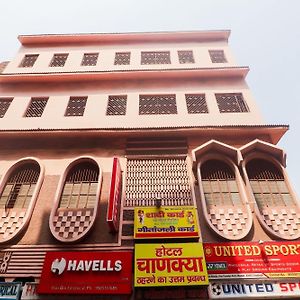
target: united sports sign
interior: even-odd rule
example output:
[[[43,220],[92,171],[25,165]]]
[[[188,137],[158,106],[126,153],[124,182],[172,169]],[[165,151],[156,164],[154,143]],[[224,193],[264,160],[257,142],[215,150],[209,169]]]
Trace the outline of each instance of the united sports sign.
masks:
[[[132,289],[132,253],[128,251],[122,251],[118,252],[47,252],[41,276],[40,283],[38,287],[38,293],[45,294],[130,294]]]
[[[300,277],[300,242],[292,241],[287,242],[264,242],[260,243],[256,242],[204,243],[204,249],[207,265],[208,274],[210,279],[214,279],[251,278],[287,278]]]

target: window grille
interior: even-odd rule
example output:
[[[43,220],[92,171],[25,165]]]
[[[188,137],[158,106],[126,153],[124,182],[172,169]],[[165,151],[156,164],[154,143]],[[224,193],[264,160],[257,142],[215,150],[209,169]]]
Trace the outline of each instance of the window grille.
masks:
[[[156,206],[156,199],[161,199],[163,205],[177,206],[184,205],[192,205],[192,196],[187,164],[185,158],[161,158],[157,159],[128,159],[127,162],[126,187],[126,195],[125,206]]]
[[[48,100],[48,98],[32,98],[30,103],[28,107],[26,112],[25,117],[41,117],[42,115]]]
[[[209,53],[212,63],[226,63],[227,61],[226,56],[225,58],[225,54],[223,50],[209,50]]]
[[[270,162],[265,160],[259,159],[252,159],[246,166],[246,168],[251,187],[258,206],[260,208],[268,207],[289,206],[294,205],[293,200],[290,194],[281,171]]]
[[[64,67],[66,61],[68,57],[68,54],[54,54],[54,55],[51,61],[50,66],[51,67]]]
[[[20,65],[18,66],[21,67],[33,67],[34,63],[35,63],[39,55],[37,54],[34,54],[30,55],[25,55],[25,56],[22,61]]]
[[[34,192],[39,176],[40,172],[40,168],[38,164],[30,163],[25,163],[17,168],[9,177],[6,183],[0,198],[0,207],[5,209],[20,208],[18,209],[28,208],[30,202]]]
[[[140,95],[139,100],[139,114],[141,115],[158,114],[177,114],[176,97],[175,93],[174,95],[170,94],[171,95]]]
[[[81,65],[82,66],[95,66],[97,64],[99,53],[85,53],[82,60]]]
[[[114,64],[117,65],[128,65],[130,64],[130,60],[131,54],[130,52],[119,52],[115,53],[115,59]]]
[[[106,115],[124,115],[126,114],[127,96],[125,95],[123,96],[109,96],[107,108]]]
[[[249,109],[241,93],[229,93],[225,94],[215,94],[219,110],[222,113],[243,112],[249,112]]]
[[[195,62],[194,60],[193,51],[178,51],[178,56],[180,64],[190,63],[194,63]]]
[[[154,52],[141,52],[141,63],[142,65],[157,64],[171,64],[170,56],[170,52],[168,51],[159,51],[161,52],[156,51]]]
[[[59,208],[77,209],[78,208],[94,208],[96,203],[96,198],[98,182],[99,172],[98,166],[93,163],[89,162],[83,162],[76,165],[71,169],[67,175],[64,186],[62,194],[60,199]]]
[[[13,99],[14,98],[0,98],[0,118],[3,118],[9,107]]]
[[[87,99],[87,97],[70,97],[67,108],[65,114],[65,116],[83,116],[85,110]]]
[[[187,108],[189,114],[208,113],[208,109],[206,101],[205,94],[187,94],[185,95]]]
[[[241,205],[241,200],[234,172],[227,164],[219,160],[207,160],[201,167],[201,175],[202,185],[204,193],[206,204],[209,209],[213,207]]]

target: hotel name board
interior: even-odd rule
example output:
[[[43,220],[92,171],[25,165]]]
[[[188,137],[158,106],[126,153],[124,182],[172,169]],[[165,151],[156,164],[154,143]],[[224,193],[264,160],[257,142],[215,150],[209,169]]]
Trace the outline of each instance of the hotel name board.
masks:
[[[195,207],[162,207],[158,208],[154,207],[139,207],[135,208],[134,225],[134,239],[171,238],[196,238],[200,237],[199,230],[197,212]]]
[[[177,244],[172,243],[168,244],[135,244],[135,287],[172,286],[187,286],[204,285],[208,284],[208,277],[202,244],[200,243],[181,243]]]

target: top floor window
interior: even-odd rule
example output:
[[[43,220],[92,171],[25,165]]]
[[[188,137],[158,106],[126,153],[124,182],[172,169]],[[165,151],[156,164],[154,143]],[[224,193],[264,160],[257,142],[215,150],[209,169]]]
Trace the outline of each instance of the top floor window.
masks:
[[[51,67],[64,67],[66,61],[68,57],[68,54],[66,53],[64,54],[54,54],[54,55],[51,61],[50,66]]]
[[[212,63],[227,63],[227,58],[226,60],[225,54],[223,50],[209,50],[209,53]]]
[[[81,65],[82,66],[95,66],[97,64],[99,53],[85,53],[82,60]]]
[[[179,61],[180,64],[193,63],[195,63],[193,53],[193,51],[189,50],[190,51],[184,50],[186,51],[178,51],[178,55]]]
[[[14,98],[0,98],[0,118],[3,118],[9,107],[13,99]]]
[[[152,52],[142,52],[141,55],[141,63],[142,65],[157,64],[171,64],[170,55],[170,51],[154,51]]]
[[[225,94],[215,94],[216,97],[219,110],[222,113],[243,112],[249,112],[249,109],[241,93],[227,93]]]
[[[128,65],[130,64],[130,60],[131,54],[130,52],[117,52],[115,53],[115,57],[114,64],[117,65]]]
[[[19,66],[20,67],[33,67],[33,66],[37,59],[39,55],[37,54],[32,54],[28,55],[25,55],[22,61]]]

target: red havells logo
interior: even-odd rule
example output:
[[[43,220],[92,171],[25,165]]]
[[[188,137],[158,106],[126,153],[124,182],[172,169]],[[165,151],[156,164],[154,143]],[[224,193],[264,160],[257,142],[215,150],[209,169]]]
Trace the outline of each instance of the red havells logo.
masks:
[[[130,294],[132,289],[132,252],[128,251],[110,252],[99,252],[50,252],[46,254],[45,260],[38,289],[38,293],[45,294]]]

